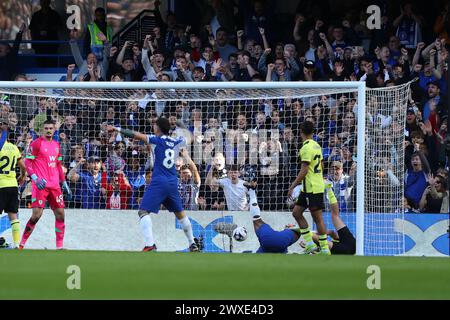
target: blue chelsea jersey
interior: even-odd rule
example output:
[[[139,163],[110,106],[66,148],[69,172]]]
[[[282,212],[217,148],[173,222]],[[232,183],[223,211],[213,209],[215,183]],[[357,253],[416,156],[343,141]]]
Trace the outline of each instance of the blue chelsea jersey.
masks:
[[[164,135],[160,137],[153,135],[148,135],[148,143],[156,146],[154,150],[155,158],[152,179],[152,181],[178,182],[177,174],[175,166],[175,159],[177,158],[180,148],[186,144],[185,138],[181,137],[175,138]]]

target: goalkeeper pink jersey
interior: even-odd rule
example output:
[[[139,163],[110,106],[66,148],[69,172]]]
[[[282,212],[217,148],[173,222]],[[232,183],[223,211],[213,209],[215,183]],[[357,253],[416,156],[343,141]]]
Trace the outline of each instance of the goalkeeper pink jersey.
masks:
[[[34,173],[40,178],[47,180],[46,188],[53,189],[60,188],[60,184],[65,180],[63,171],[59,163],[62,159],[60,151],[60,144],[56,141],[47,141],[45,138],[41,137],[31,143],[28,150],[26,158],[27,171],[30,176]]]

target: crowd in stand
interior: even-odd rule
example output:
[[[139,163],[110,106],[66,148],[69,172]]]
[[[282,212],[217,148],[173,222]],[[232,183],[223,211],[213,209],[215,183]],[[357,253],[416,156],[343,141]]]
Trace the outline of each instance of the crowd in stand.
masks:
[[[403,150],[392,150],[388,137],[404,129],[395,106],[386,106],[384,100],[375,98],[367,104],[376,137],[371,160],[373,164],[370,175],[374,193],[395,188],[404,183],[404,199],[387,199],[383,196],[373,198],[371,207],[382,212],[387,206],[398,207],[398,201],[403,201],[410,212],[448,212],[448,193],[445,146],[447,110],[448,52],[450,44],[450,19],[449,2],[443,2],[433,24],[425,20],[411,3],[403,3],[400,12],[391,11],[386,1],[378,1],[382,8],[381,30],[370,30],[360,22],[360,12],[337,18],[324,9],[318,13],[313,1],[301,1],[292,23],[291,34],[281,37],[274,32],[272,1],[241,1],[249,5],[243,8],[240,3],[233,9],[234,2],[217,0],[205,9],[209,14],[207,24],[199,26],[197,21],[181,24],[178,20],[187,21],[170,13],[163,19],[156,9],[157,27],[141,42],[126,41],[122,47],[112,43],[102,8],[96,11],[95,26],[85,32],[84,50],[80,50],[80,31],[70,31],[70,45],[75,63],[68,66],[65,81],[353,81],[365,81],[368,87],[377,88],[401,85],[413,80],[411,96],[407,98],[406,126]],[[8,117],[12,126],[10,139],[24,149],[34,138],[47,117],[55,119],[68,178],[74,190],[74,198],[68,202],[69,206],[88,208],[137,209],[144,187],[151,181],[152,148],[124,138],[120,134],[108,135],[104,129],[106,123],[152,134],[152,125],[159,116],[166,116],[172,124],[172,134],[179,135],[188,132],[201,137],[202,154],[212,155],[199,159],[182,149],[175,164],[180,175],[180,189],[186,209],[215,210],[244,210],[249,207],[245,199],[239,203],[229,201],[232,193],[244,193],[244,179],[258,182],[258,197],[263,210],[285,210],[289,208],[285,200],[289,184],[298,172],[299,124],[308,119],[316,124],[316,138],[323,148],[325,172],[331,180],[342,212],[355,211],[357,102],[354,94],[340,94],[304,99],[250,100],[199,102],[177,100],[170,103],[147,102],[143,99],[125,102],[103,101],[91,99],[63,99],[7,96],[0,102],[2,115]],[[229,141],[241,141],[249,154],[253,147],[259,155],[257,164],[249,163],[249,156],[236,161],[237,147]],[[268,130],[272,136],[265,142],[252,147],[247,133]],[[14,49],[0,45],[1,66],[16,58]],[[405,181],[399,181],[398,163],[403,161],[406,168]],[[27,80],[26,75],[17,75],[14,80]]]

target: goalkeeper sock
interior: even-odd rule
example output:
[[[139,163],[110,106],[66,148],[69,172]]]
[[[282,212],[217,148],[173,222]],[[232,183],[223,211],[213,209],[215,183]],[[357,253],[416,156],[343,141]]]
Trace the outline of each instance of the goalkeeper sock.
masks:
[[[253,220],[259,220],[260,218],[260,209],[258,205],[255,190],[251,189],[248,192],[250,200],[250,215],[252,216]]]
[[[192,226],[189,218],[187,217],[189,216],[185,216],[183,219],[179,220],[179,222],[189,242],[189,244],[190,246],[193,242],[194,244],[194,239],[193,235]]]
[[[21,239],[20,246],[25,246],[26,242],[30,236],[34,229],[36,225],[36,223],[35,222],[31,220],[31,217],[29,221],[28,221]]]
[[[151,218],[149,214],[147,214],[140,219],[140,224],[142,232],[144,236],[145,246],[153,246],[155,243],[153,236],[152,227],[152,222]]]
[[[326,234],[324,235],[319,235],[319,243],[321,251],[328,251],[329,253],[329,248],[327,239],[327,235]]]
[[[63,243],[65,231],[65,224],[64,220],[60,220],[56,219],[55,222],[56,243],[56,248],[58,249],[62,249],[63,247]]]
[[[17,219],[15,219],[10,222],[12,232],[12,236],[15,247],[17,247],[19,246],[20,238],[20,221]]]
[[[314,243],[312,239],[312,233],[309,228],[305,228],[307,229],[300,229],[301,235],[303,238],[307,246],[311,246],[315,244]]]
[[[257,199],[255,190],[251,189],[248,192],[248,193],[250,200],[250,204],[257,203]]]

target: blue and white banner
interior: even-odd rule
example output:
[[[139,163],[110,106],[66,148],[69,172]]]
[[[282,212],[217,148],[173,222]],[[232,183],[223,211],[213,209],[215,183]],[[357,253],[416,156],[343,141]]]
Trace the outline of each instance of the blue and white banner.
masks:
[[[366,215],[365,232],[365,255],[372,255],[445,256],[449,256],[449,239],[447,231],[449,227],[449,216],[445,214],[384,214],[375,213]],[[139,225],[139,219],[135,211],[100,210],[85,210],[67,209],[66,214],[66,227],[65,248],[76,250],[119,250],[140,251],[144,246]],[[246,227],[249,232],[248,238],[242,242],[233,241],[232,252],[255,252],[259,246],[253,227],[249,212],[215,212],[194,211],[187,212],[193,226],[194,236],[203,236],[205,252],[230,252],[230,242],[228,237],[217,233],[214,229],[214,225],[219,222],[233,223]],[[154,235],[159,251],[183,251],[187,249],[187,241],[183,232],[173,214],[162,211],[157,215],[152,215]],[[55,249],[54,217],[53,213],[47,208],[27,244],[26,248],[41,249]],[[282,230],[286,224],[295,223],[290,212],[262,212],[262,219],[276,230]],[[0,235],[6,238],[7,242],[11,244],[11,232],[7,215],[1,215],[0,220]],[[344,213],[340,215],[354,235],[356,215],[352,213]],[[31,209],[20,210],[19,216],[22,232],[31,214]],[[303,249],[296,243],[289,248],[289,253],[301,253]],[[332,227],[330,215],[326,212],[323,217],[328,228]],[[311,226],[311,218],[307,213],[307,219]]]

